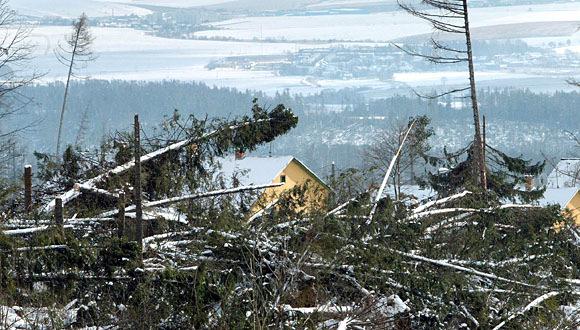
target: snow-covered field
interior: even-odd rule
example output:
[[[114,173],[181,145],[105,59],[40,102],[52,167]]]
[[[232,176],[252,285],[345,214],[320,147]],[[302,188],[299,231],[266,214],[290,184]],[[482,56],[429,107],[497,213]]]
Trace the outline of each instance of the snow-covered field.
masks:
[[[304,82],[302,77],[278,77],[272,72],[225,69],[209,70],[204,67],[211,61],[226,56],[277,55],[312,47],[329,47],[329,45],[322,44],[314,46],[296,43],[276,43],[236,42],[168,39],[152,36],[138,30],[119,28],[92,28],[95,39],[93,48],[98,58],[79,74],[102,79],[141,80],[190,80],[203,81],[211,85],[253,89],[262,89],[272,92],[286,88],[302,88],[312,90],[312,85]],[[35,58],[31,65],[42,71],[47,71],[45,81],[65,79],[66,69],[54,57],[53,50],[69,31],[68,27],[37,27],[32,34],[32,42],[37,44]]]
[[[333,7],[341,6],[350,7],[354,7],[374,5],[396,4],[396,0],[324,0],[320,2],[313,4],[307,6],[307,8],[312,9],[319,9]]]
[[[99,1],[117,3],[123,3],[137,5],[143,5],[160,6],[178,8],[184,8],[206,6],[220,4],[237,1],[238,0],[97,0]]]
[[[331,39],[358,41],[368,40],[383,41],[430,32],[430,27],[419,20],[401,12],[385,12],[368,14],[363,16],[350,14],[340,15],[301,16],[252,17],[229,20],[212,25],[221,30],[213,30],[197,32],[196,35],[210,37],[226,37],[249,40],[264,38],[292,40],[333,40]]]
[[[430,32],[431,28],[428,24],[401,11],[367,14],[363,16],[355,14],[335,15],[309,16],[248,17],[220,22],[212,25],[221,30],[198,31],[197,35],[211,37],[226,37],[249,40],[264,38],[291,40],[357,40],[388,41],[396,39]],[[580,2],[569,3],[503,7],[474,8],[470,14],[473,28],[508,24],[558,22],[569,21],[580,21]]]
[[[395,73],[393,76],[393,80],[407,84],[411,86],[428,86],[466,84],[469,76],[467,72],[439,71],[437,72],[413,72]],[[481,82],[493,80],[516,79],[525,79],[534,77],[533,75],[501,72],[492,72],[489,71],[485,72],[478,72],[476,75],[477,81]]]
[[[225,69],[207,70],[206,65],[214,60],[228,56],[279,55],[316,47],[324,48],[342,44],[360,44],[368,40],[379,41],[383,41],[429,33],[432,29],[421,21],[401,11],[357,15],[350,14],[336,15],[301,16],[249,17],[216,23],[222,29],[199,32],[204,36],[232,37],[248,41],[181,40],[156,37],[138,30],[115,28],[92,28],[95,39],[94,49],[99,58],[79,74],[94,78],[132,80],[195,80],[218,86],[260,90],[270,93],[286,89],[299,93],[314,93],[326,89],[363,87],[382,92],[393,88],[437,86],[443,82],[449,85],[460,83],[464,77],[461,73],[450,72],[398,73],[391,82],[372,79],[331,80],[305,76],[279,76],[273,71],[248,71],[241,69]],[[535,22],[543,25],[542,29],[550,29],[550,22],[567,22],[580,19],[580,1],[560,4],[538,5],[473,9],[472,18],[475,27],[492,27],[501,24],[517,24]],[[74,16],[85,10],[91,15],[110,14],[111,10],[120,15],[124,11],[143,14],[148,10],[131,5],[139,3],[174,6],[180,5],[184,7],[225,3],[230,0],[80,0],[72,5],[68,0],[13,0],[12,4],[35,11],[63,15],[63,10]],[[33,41],[38,44],[33,66],[46,73],[45,80],[61,80],[67,71],[54,57],[53,50],[69,31],[69,27],[56,27],[40,26],[33,31]],[[580,51],[580,31],[572,35],[549,37],[536,37],[524,39],[531,44],[543,46],[553,41],[560,44],[559,52]],[[529,74],[500,72],[479,72],[478,81],[492,84],[495,80],[500,84],[515,83],[543,77]],[[261,38],[278,38],[288,41],[271,43],[255,41]],[[312,43],[313,40],[326,40],[330,39],[352,40],[356,42],[331,43],[327,41]],[[319,3],[326,5],[340,5],[345,0],[328,0]],[[352,3],[369,4],[373,0],[353,0]],[[566,86],[562,77],[562,89]]]
[[[115,15],[115,16],[136,15],[146,15],[152,12],[146,9],[119,3],[116,1],[105,2],[97,0],[77,0],[73,1],[69,0],[10,0],[9,4],[12,9],[16,10],[19,14],[40,17],[48,16],[55,17],[76,17],[85,12],[88,16],[95,17],[99,17]]]
[[[240,69],[223,69],[209,70],[205,67],[209,62],[226,56],[277,55],[314,47],[329,47],[334,44],[326,44],[236,42],[201,40],[185,40],[169,39],[152,36],[142,31],[120,28],[92,28],[95,39],[94,49],[98,58],[79,74],[100,79],[141,80],[195,80],[222,87],[259,90],[269,93],[289,89],[293,92],[306,94],[318,92],[325,89],[332,89],[364,87],[379,91],[385,91],[393,88],[437,86],[443,82],[449,85],[461,83],[465,78],[463,74],[454,72],[400,73],[395,74],[393,81],[381,81],[377,79],[359,79],[339,80],[319,79],[301,76],[281,76],[269,71],[248,71]],[[69,30],[67,27],[39,27],[34,30],[32,41],[37,44],[36,57],[32,64],[41,71],[46,72],[45,81],[64,80],[66,69],[54,57],[53,50]],[[518,79],[524,79],[535,77],[531,75],[491,72],[480,72],[477,77],[479,82],[508,81],[516,83]],[[564,78],[560,87],[565,88]]]

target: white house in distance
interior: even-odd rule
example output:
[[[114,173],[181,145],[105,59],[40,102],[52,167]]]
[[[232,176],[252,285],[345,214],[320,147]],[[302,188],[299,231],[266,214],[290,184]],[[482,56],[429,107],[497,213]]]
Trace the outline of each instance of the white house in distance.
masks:
[[[565,213],[570,215],[575,221],[576,225],[580,226],[580,158],[565,158],[560,161],[549,175],[547,181],[546,190],[543,197],[540,201],[540,205],[559,205]]]

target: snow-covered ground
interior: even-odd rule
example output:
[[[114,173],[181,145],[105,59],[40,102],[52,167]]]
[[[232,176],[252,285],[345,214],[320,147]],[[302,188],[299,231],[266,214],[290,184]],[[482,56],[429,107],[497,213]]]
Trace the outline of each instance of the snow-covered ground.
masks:
[[[206,6],[220,4],[237,1],[238,0],[97,0],[99,1],[115,3],[123,3],[135,5],[143,5],[160,6],[178,8],[184,8]]]
[[[249,17],[221,22],[214,25],[222,29],[199,32],[203,36],[232,37],[249,41],[181,40],[156,37],[141,31],[117,28],[92,28],[95,39],[94,49],[98,57],[81,75],[104,79],[141,80],[195,80],[218,86],[260,90],[270,93],[286,89],[296,93],[314,93],[326,89],[366,87],[378,92],[408,86],[416,87],[437,86],[443,83],[450,85],[460,83],[465,76],[456,72],[433,72],[397,73],[392,80],[364,79],[333,80],[304,76],[280,76],[270,71],[249,71],[241,69],[223,69],[209,70],[205,67],[212,61],[228,56],[279,55],[295,52],[307,48],[325,48],[341,44],[350,45],[366,43],[370,45],[384,44],[383,41],[429,33],[432,29],[423,22],[401,11],[360,15],[346,14],[340,15]],[[75,16],[86,10],[91,16],[128,13],[145,14],[147,9],[137,7],[137,3],[187,7],[225,3],[230,0],[81,0],[74,2],[63,0],[12,0],[15,7],[48,14]],[[491,27],[503,24],[539,22],[548,28],[551,21],[580,20],[580,1],[560,4],[483,8],[474,8],[472,15],[473,25],[477,27]],[[33,42],[37,43],[36,57],[32,64],[41,71],[46,72],[45,80],[61,80],[67,71],[54,57],[53,50],[69,31],[68,27],[39,26],[33,30]],[[532,45],[546,46],[552,42],[560,45],[557,52],[580,51],[580,31],[572,35],[524,39]],[[522,82],[527,79],[545,79],[545,75],[534,75],[530,73],[478,72],[478,81],[490,84],[496,81],[502,84]],[[289,41],[272,43],[256,41],[262,38],[277,38]],[[355,42],[315,42],[311,41],[328,39],[355,40]],[[340,5],[342,0],[328,0],[319,3],[327,5]],[[372,0],[356,0],[352,3],[372,3]],[[556,77],[562,82],[557,88],[565,88],[564,78]]]
[[[50,16],[51,17],[77,17],[84,12],[91,17],[99,17],[115,15],[115,16],[138,15],[146,15],[151,13],[151,11],[143,8],[122,4],[117,1],[104,2],[99,0],[77,0],[73,1],[69,0],[10,0],[9,5],[12,9],[16,10],[19,14],[40,17]]]
[[[225,37],[250,40],[263,38],[293,40],[340,40],[361,41],[365,40],[384,41],[425,33],[431,30],[430,26],[411,16],[402,12],[384,12],[364,15],[345,14],[341,15],[298,16],[249,17],[230,20],[212,24],[217,30],[212,30],[197,32],[196,35],[210,37]]]
[[[393,76],[393,80],[407,84],[411,86],[428,86],[466,84],[469,77],[467,72],[438,71],[436,72],[413,72],[395,73]],[[533,75],[501,72],[495,72],[485,71],[483,72],[478,72],[476,76],[477,81],[484,81],[510,79],[522,79],[535,77]]]
[[[348,7],[353,7],[375,5],[396,4],[396,0],[324,0],[317,3],[315,3],[307,6],[307,8],[312,9],[317,9],[333,7],[341,6]]]
[[[100,79],[141,80],[195,80],[222,87],[233,87],[243,90],[247,89],[260,90],[272,94],[280,90],[288,89],[295,93],[310,94],[326,89],[334,89],[364,87],[379,91],[384,91],[399,87],[437,86],[443,83],[450,85],[461,83],[466,76],[459,72],[433,72],[399,73],[395,74],[392,81],[383,81],[376,79],[359,79],[337,80],[300,76],[281,76],[269,71],[250,71],[239,69],[221,69],[209,70],[205,66],[212,61],[227,56],[276,55],[297,51],[304,48],[329,47],[337,44],[325,43],[316,44],[292,43],[274,43],[198,40],[185,40],[169,39],[152,36],[142,31],[122,28],[92,28],[95,38],[94,49],[98,58],[79,74]],[[38,70],[46,72],[45,81],[63,80],[67,70],[54,57],[53,50],[69,31],[69,27],[49,27],[43,26],[35,29],[32,35],[32,41],[37,44],[36,57],[32,63]],[[538,77],[526,74],[490,72],[479,72],[477,76],[479,82],[508,81]],[[561,88],[565,88],[565,79],[561,79]]]
[[[431,27],[420,19],[413,17],[402,11],[366,14],[362,16],[357,14],[306,16],[247,17],[220,22],[212,25],[220,29],[197,32],[197,35],[211,37],[226,37],[250,40],[264,38],[292,40],[357,40],[388,41],[396,39],[431,32]],[[500,7],[476,8],[471,9],[471,20],[473,28],[507,24],[556,22],[569,21],[580,21],[580,2],[569,3]]]
[[[312,93],[327,89],[354,87],[391,88],[393,83],[370,79],[342,80],[329,80],[298,76],[281,76],[269,71],[248,71],[239,69],[220,69],[210,70],[205,67],[209,62],[226,56],[276,55],[297,51],[304,48],[329,47],[333,44],[274,43],[242,42],[168,39],[152,36],[142,31],[123,28],[97,28],[92,29],[95,39],[93,48],[97,57],[95,61],[88,64],[87,68],[81,71],[80,75],[97,79],[142,80],[167,80],[200,81],[221,87],[233,87],[243,90],[247,89],[258,90],[273,94],[277,91],[288,89],[297,93]],[[43,81],[64,80],[67,71],[55,58],[53,50],[69,31],[68,27],[49,27],[43,26],[35,29],[32,35],[32,42],[37,44],[35,58],[32,64],[39,70],[47,73]]]
[[[272,44],[251,42],[235,42],[169,39],[152,36],[142,31],[120,28],[92,28],[95,39],[93,48],[98,58],[79,74],[94,78],[138,80],[161,80],[166,79],[206,81],[211,84],[252,88],[271,85],[281,87],[294,80],[300,85],[300,78],[277,77],[271,72],[254,72],[238,70],[209,70],[204,67],[211,61],[225,56],[256,55],[275,55],[313,46],[293,43],[276,43]],[[32,42],[37,44],[35,59],[32,64],[41,71],[48,71],[45,80],[62,80],[66,74],[66,69],[55,58],[52,51],[70,29],[66,27],[37,27],[32,34]],[[279,84],[271,83],[271,79],[279,80]]]

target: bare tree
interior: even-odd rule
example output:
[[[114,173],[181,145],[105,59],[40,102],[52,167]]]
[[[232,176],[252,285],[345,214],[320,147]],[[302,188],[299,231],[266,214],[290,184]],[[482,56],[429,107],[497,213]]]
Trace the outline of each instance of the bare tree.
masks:
[[[467,0],[421,0],[419,7],[397,0],[399,6],[407,12],[431,24],[436,33],[444,33],[460,35],[465,42],[465,48],[457,48],[443,43],[434,36],[430,37],[434,52],[430,55],[413,51],[396,45],[400,49],[411,55],[422,57],[433,63],[440,64],[466,63],[469,74],[469,86],[458,88],[436,95],[428,96],[428,98],[436,98],[450,94],[466,92],[471,101],[474,125],[474,146],[477,168],[473,172],[479,172],[479,179],[482,189],[487,190],[485,158],[481,127],[478,101],[477,96],[470,27],[468,5]]]
[[[62,131],[70,84],[71,77],[75,75],[75,71],[80,69],[86,66],[88,62],[93,61],[95,57],[92,50],[92,46],[94,39],[90,31],[88,23],[88,18],[84,12],[77,20],[73,22],[72,29],[72,33],[66,37],[66,41],[64,45],[60,44],[55,52],[58,60],[68,68],[68,73],[60,116],[56,147],[56,154],[59,158],[60,151]]]
[[[19,23],[15,12],[8,5],[8,0],[0,0],[0,165],[3,169],[8,163],[14,165],[16,158],[21,154],[15,151],[18,146],[18,134],[35,123],[22,124],[13,122],[12,118],[23,110],[32,101],[20,92],[21,88],[30,84],[42,75],[30,68],[30,62],[34,45],[29,40],[31,29]]]
[[[398,199],[401,191],[401,186],[406,183],[412,182],[415,178],[415,171],[425,153],[430,149],[428,140],[433,134],[433,130],[429,128],[430,120],[425,116],[421,116],[416,118],[412,118],[408,121],[393,121],[390,127],[377,134],[371,145],[363,151],[363,156],[367,166],[384,174],[391,160],[398,151],[404,137],[412,122],[415,122],[414,126],[408,136],[408,141],[404,146],[399,157],[397,157],[394,165],[392,178],[396,200]]]

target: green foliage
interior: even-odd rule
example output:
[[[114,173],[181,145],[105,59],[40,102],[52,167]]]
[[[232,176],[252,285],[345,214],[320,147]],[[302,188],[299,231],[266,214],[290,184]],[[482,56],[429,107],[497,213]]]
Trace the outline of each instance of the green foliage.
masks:
[[[501,200],[507,200],[525,202],[535,201],[541,198],[546,189],[529,188],[525,187],[526,179],[536,177],[544,171],[545,161],[535,163],[530,160],[526,160],[521,157],[512,157],[494,148],[487,146],[486,159],[486,169],[489,193]],[[428,184],[434,188],[441,196],[448,196],[466,190],[476,192],[482,190],[479,181],[477,160],[474,156],[475,149],[471,143],[469,146],[455,153],[449,153],[444,149],[444,157],[440,159],[430,156],[429,161],[433,166],[444,167],[444,171],[437,173],[429,173]]]
[[[102,246],[98,253],[97,262],[95,266],[95,270],[102,271],[109,276],[112,276],[115,270],[119,268],[129,268],[136,267],[140,259],[139,255],[140,249],[136,241],[128,241],[124,239],[113,238],[107,241],[106,241],[104,246]]]

